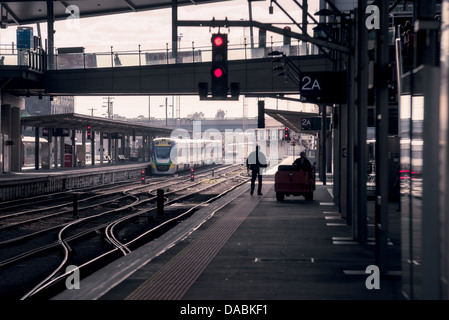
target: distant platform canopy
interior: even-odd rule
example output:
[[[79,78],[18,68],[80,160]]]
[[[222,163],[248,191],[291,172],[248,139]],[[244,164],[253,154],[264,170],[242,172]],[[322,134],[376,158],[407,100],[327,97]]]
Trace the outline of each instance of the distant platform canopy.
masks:
[[[273,118],[287,127],[296,132],[304,131],[302,127],[302,119],[309,117],[318,117],[319,115],[315,113],[300,112],[294,111],[279,110],[265,109],[265,114]]]
[[[65,114],[59,114],[23,117],[21,119],[21,125],[28,127],[50,128],[54,129],[59,128],[73,130],[86,130],[90,125],[90,129],[95,132],[110,133],[119,133],[140,136],[148,135],[159,136],[169,136],[174,129],[174,128],[156,126],[148,124],[119,120],[88,116],[79,114],[69,113]]]
[[[97,0],[93,1],[81,0],[73,1],[54,1],[54,16],[55,20],[63,20],[68,18],[69,16],[79,14],[79,18],[87,17],[91,17],[132,12],[136,12],[168,8],[172,6],[172,0]],[[1,5],[8,14],[7,23],[13,25],[21,25],[39,22],[43,22],[47,20],[47,1],[42,1],[7,1],[1,2]],[[228,0],[177,0],[177,6],[202,4],[209,3],[226,1]],[[70,6],[76,6],[79,11],[75,13]]]

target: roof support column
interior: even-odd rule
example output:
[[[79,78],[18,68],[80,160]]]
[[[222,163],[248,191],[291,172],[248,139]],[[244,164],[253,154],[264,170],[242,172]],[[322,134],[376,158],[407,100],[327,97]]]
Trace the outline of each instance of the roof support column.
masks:
[[[95,132],[96,131],[92,130],[91,137],[91,163],[93,167],[95,164]]]
[[[11,171],[17,172],[21,171],[23,159],[21,143],[21,128],[20,112],[20,108],[15,106],[11,106],[11,140],[13,144],[11,148]]]
[[[355,57],[352,55],[348,55],[348,62],[347,71],[348,81],[347,92],[346,121],[346,152],[344,152],[346,160],[346,214],[346,221],[348,225],[353,226],[353,216],[355,211],[354,204],[354,151],[355,115],[352,113],[355,108]],[[355,44],[355,24],[351,24],[349,31],[349,38],[348,42],[352,48]]]
[[[82,130],[82,152],[80,152],[80,156],[78,160],[81,166],[85,166],[86,164],[86,130]]]
[[[254,48],[254,38],[253,31],[253,27],[251,24],[250,29],[250,40],[251,50],[255,49]],[[251,1],[253,0],[248,0],[249,19],[249,21],[252,21],[252,6]],[[253,54],[252,52],[251,54]]]
[[[320,148],[321,146],[321,157],[320,170],[321,180],[323,183],[323,185],[326,185],[327,166],[326,155],[326,151],[327,129],[327,105],[323,104],[321,104],[322,113],[321,124],[321,130],[320,135],[321,143]]]
[[[3,166],[4,159],[3,156],[3,148],[4,144],[3,139],[3,135],[2,130],[3,132],[2,125],[2,94],[0,89],[0,175],[3,174],[4,169]]]
[[[54,167],[56,170],[58,167],[58,136],[54,136],[54,144],[53,148],[50,149],[50,152],[53,152],[54,149],[53,157]],[[51,129],[53,128],[49,128],[49,131],[53,130]]]
[[[65,138],[66,137],[62,136],[60,138],[60,164],[61,168],[63,168],[65,167],[65,163],[64,159],[65,155]]]
[[[368,37],[366,25],[365,27],[367,0],[359,0],[358,15],[359,15],[358,24],[358,37],[357,35],[358,46],[357,61],[358,59],[357,78],[357,106],[356,110],[357,116],[357,143],[356,141],[357,149],[356,160],[357,173],[357,187],[355,190],[357,202],[357,219],[356,232],[359,243],[365,245],[367,241],[367,191],[366,189],[367,175],[366,171],[367,163],[366,139],[367,135],[367,116],[368,94]]]
[[[54,14],[54,2],[51,0],[47,0],[47,49],[48,63],[47,65],[49,70],[53,70],[54,68]]]
[[[416,67],[422,68],[424,102],[423,111],[423,149],[422,211],[420,215],[422,219],[421,249],[422,255],[422,294],[415,297],[419,299],[448,299],[448,285],[444,284],[447,278],[447,252],[448,248],[447,233],[442,230],[448,230],[448,210],[441,209],[440,205],[447,201],[447,181],[444,177],[447,169],[447,156],[444,156],[447,143],[447,139],[440,135],[440,126],[444,128],[447,116],[447,92],[445,88],[447,81],[447,44],[441,44],[441,67],[439,68],[440,57],[437,53],[440,49],[440,45],[437,40],[438,22],[435,18],[436,0],[426,2],[422,1],[418,3],[418,30],[416,36],[417,46],[415,47],[417,51],[416,57],[417,63]],[[445,39],[447,22],[446,9],[441,27],[441,39]],[[440,99],[440,78],[443,85]],[[414,250],[413,254],[418,257],[420,253]],[[441,5],[447,9],[447,1]],[[412,139],[412,148],[419,149],[414,144]],[[414,132],[418,132],[417,128],[412,127]],[[430,27],[425,27],[426,23],[430,23]],[[414,217],[419,217],[415,210]],[[413,181],[419,183],[419,178]],[[412,74],[416,76],[420,72]],[[414,233],[414,239],[418,238]],[[421,62],[421,66],[417,64]]]
[[[76,157],[76,129],[75,131],[73,128],[71,137],[72,149],[72,167],[76,167],[77,166]]]
[[[178,0],[172,0],[172,55],[175,61],[175,63],[177,62],[178,44],[178,35],[177,37],[178,31],[178,4]]]
[[[112,134],[110,133],[107,134],[108,150],[108,155],[110,160],[110,164],[112,162],[114,158],[113,159],[112,148]]]
[[[130,136],[128,133],[125,137],[125,144],[123,149],[123,153],[124,157],[129,159],[130,158],[131,142]]]
[[[48,129],[48,134],[47,138],[48,142],[44,145],[43,144],[42,153],[42,169],[50,169],[51,167],[51,154],[52,146],[51,148],[52,138],[52,130],[50,129]]]
[[[375,214],[376,261],[376,265],[379,267],[381,272],[384,273],[388,271],[388,236],[389,232],[388,201],[388,91],[387,82],[383,79],[387,79],[387,66],[389,62],[388,31],[388,23],[389,1],[382,1],[380,5],[380,28],[377,32],[377,42],[376,46],[377,66],[378,75],[375,86],[376,102],[376,117],[377,121],[376,126],[376,191]]]
[[[5,103],[1,108],[1,120],[2,134],[4,142],[2,146],[0,146],[3,150],[3,173],[7,173],[11,172],[11,115],[11,106]]]
[[[100,165],[103,165],[104,155],[104,143],[103,132],[100,132],[100,149],[99,147],[100,153]]]
[[[145,162],[147,161],[147,150],[148,136],[144,134],[142,134],[142,161]]]
[[[35,170],[39,170],[39,158],[40,148],[39,150],[40,144],[40,129],[39,127],[35,127]]]
[[[432,212],[431,215],[437,214],[437,217],[440,228],[431,239],[428,239],[423,246],[423,250],[428,250],[428,245],[433,245],[435,235],[439,240],[438,250],[435,245],[432,251],[440,258],[438,271],[433,271],[439,280],[438,286],[439,292],[436,292],[435,283],[429,278],[427,265],[431,267],[433,258],[426,254],[423,258],[423,281],[431,282],[423,287],[423,299],[449,299],[449,286],[447,285],[449,276],[449,146],[447,142],[449,139],[449,84],[447,80],[449,77],[449,62],[446,58],[449,53],[449,49],[446,45],[441,45],[440,70],[440,106],[437,116],[440,117],[440,123],[438,127],[438,136],[430,146],[432,149],[435,143],[442,141],[438,146],[439,154],[436,158],[431,150],[427,150],[428,146],[424,145],[423,151],[424,155],[423,164],[425,168],[432,164],[428,163],[429,157],[434,157],[433,160],[438,162],[438,171],[434,167],[429,167],[432,173],[429,180],[425,177],[423,183],[423,191],[429,181],[431,184],[435,173],[439,177],[438,212]],[[449,33],[449,19],[448,10],[442,11],[441,39],[445,39]],[[428,133],[427,121],[428,111],[434,112],[434,108],[428,109],[429,108],[426,104],[424,118],[426,122],[424,125],[425,143],[427,143],[427,135],[433,133],[433,129]],[[424,191],[423,207],[427,209],[427,192]],[[429,228],[428,223],[433,223],[426,218],[425,223],[423,220],[423,228]],[[442,1],[443,8],[449,4],[447,0]],[[424,231],[426,235],[428,231]],[[435,219],[430,217],[431,220]]]
[[[303,0],[302,5],[302,30],[304,34],[307,34],[308,23],[307,19],[308,15],[308,0]]]
[[[136,135],[134,130],[133,132],[132,141],[132,145],[130,157],[135,155],[136,149],[137,149],[136,144]]]
[[[330,163],[334,165],[332,168],[333,180],[332,189],[334,197],[334,203],[338,206],[340,213],[340,192],[341,178],[340,180],[341,172],[341,156],[340,152],[341,148],[341,135],[340,120],[341,104],[337,104],[333,106],[331,115],[333,124],[331,128],[332,133],[331,137],[334,137],[331,141],[333,148],[332,152],[333,162],[331,158]]]
[[[118,139],[119,141],[118,135],[116,138],[115,136],[113,143],[114,143],[113,150],[113,158],[114,163],[117,163],[118,161]]]

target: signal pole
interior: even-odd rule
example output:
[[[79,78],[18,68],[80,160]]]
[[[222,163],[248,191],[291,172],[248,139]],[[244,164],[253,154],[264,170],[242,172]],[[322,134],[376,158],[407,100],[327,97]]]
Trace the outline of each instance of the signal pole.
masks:
[[[171,0],[172,4],[172,55],[175,61],[175,63],[177,63],[178,43],[178,11],[177,13],[178,5],[178,0]]]
[[[86,110],[91,110],[91,116],[93,116],[93,111],[98,109],[93,108],[89,108]]]
[[[101,107],[105,107],[107,108],[107,113],[108,119],[112,119],[113,117],[113,101],[114,97],[110,97],[108,96],[107,98],[105,97],[102,99],[107,99],[107,104],[106,106],[104,105]]]

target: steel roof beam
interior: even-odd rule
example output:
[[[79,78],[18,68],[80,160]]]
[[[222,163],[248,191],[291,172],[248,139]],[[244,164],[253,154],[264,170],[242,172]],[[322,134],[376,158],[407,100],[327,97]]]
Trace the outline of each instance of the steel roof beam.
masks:
[[[6,3],[3,3],[1,4],[4,9],[5,7],[5,9],[12,18],[17,25],[20,25],[21,24],[19,19],[16,14],[12,11]]]
[[[133,1],[129,0],[125,0],[123,1],[127,3],[126,4],[130,7],[132,11],[137,12],[137,10],[135,4],[131,2]]]
[[[161,0],[157,1],[151,0],[137,2],[133,0],[120,0],[112,1],[112,5],[105,6],[105,10],[100,4],[108,2],[108,0],[88,1],[73,1],[49,0],[49,1],[62,4],[65,9],[72,3],[77,5],[82,13],[82,17],[94,17],[114,14],[129,13],[131,8],[132,12],[137,12],[169,8],[173,5],[171,0]],[[19,25],[23,25],[46,21],[46,14],[44,6],[38,11],[34,12],[30,12],[28,7],[30,2],[35,2],[43,5],[47,0],[38,0],[34,1],[24,0],[17,0],[15,1],[2,1],[1,4],[9,12],[9,23],[15,23]],[[180,6],[204,4],[227,1],[230,0],[178,0]],[[68,15],[60,7],[55,13],[55,20],[65,20]],[[126,6],[122,5],[126,2]]]

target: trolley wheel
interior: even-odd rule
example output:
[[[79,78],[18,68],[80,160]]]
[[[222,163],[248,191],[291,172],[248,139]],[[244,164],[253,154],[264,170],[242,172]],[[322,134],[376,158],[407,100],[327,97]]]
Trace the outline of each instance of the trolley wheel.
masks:
[[[276,197],[277,201],[283,201],[284,199],[284,193],[280,192],[276,192]]]

